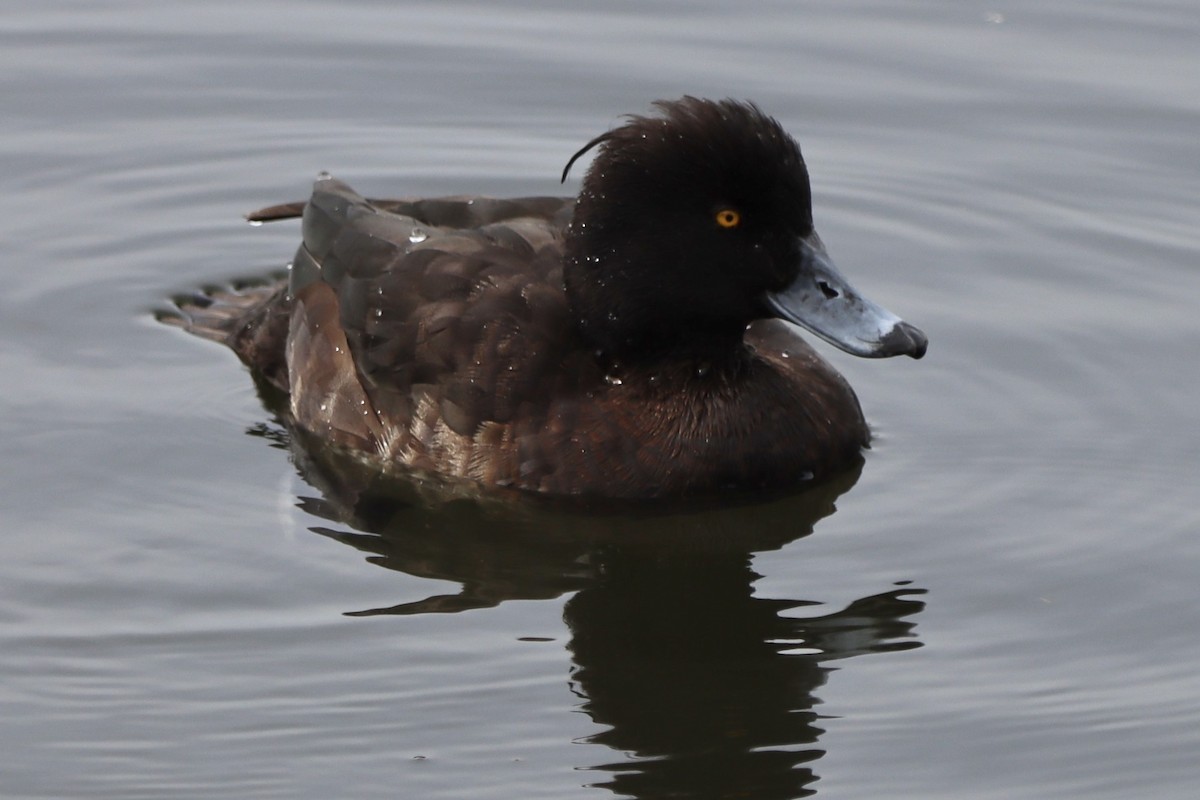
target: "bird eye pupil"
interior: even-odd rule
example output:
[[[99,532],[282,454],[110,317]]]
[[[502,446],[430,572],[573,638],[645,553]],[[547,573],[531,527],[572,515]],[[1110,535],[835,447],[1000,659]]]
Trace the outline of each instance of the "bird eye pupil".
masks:
[[[737,226],[740,222],[740,213],[732,209],[720,209],[715,216],[715,220],[720,227],[727,228],[732,228]]]

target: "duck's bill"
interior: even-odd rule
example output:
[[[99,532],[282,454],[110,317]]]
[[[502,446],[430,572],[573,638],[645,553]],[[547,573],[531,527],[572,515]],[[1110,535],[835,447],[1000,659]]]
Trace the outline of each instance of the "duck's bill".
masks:
[[[780,318],[801,326],[842,350],[862,357],[877,358],[906,355],[919,359],[926,353],[928,339],[920,330],[864,297],[845,280],[833,264],[815,234],[801,241],[801,268],[795,281],[781,292],[767,294],[767,303]]]

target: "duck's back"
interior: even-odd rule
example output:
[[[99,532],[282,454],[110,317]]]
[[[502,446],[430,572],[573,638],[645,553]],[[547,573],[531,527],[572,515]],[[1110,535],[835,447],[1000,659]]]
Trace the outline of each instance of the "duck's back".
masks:
[[[304,214],[303,243],[291,268],[291,293],[300,309],[293,311],[289,372],[311,381],[326,362],[342,361],[336,351],[331,361],[320,344],[329,322],[346,337],[356,373],[376,410],[396,427],[433,425],[430,404],[436,405],[438,420],[456,434],[471,435],[487,422],[508,423],[529,398],[550,395],[541,384],[557,373],[556,363],[569,348],[567,306],[561,287],[561,240],[571,203],[553,197],[520,200],[450,199],[389,203],[386,209],[363,200],[343,184],[330,180],[320,182]],[[338,364],[333,372],[348,377],[346,365]],[[308,388],[300,394],[310,398],[322,394]],[[300,343],[307,339],[317,346],[307,349]],[[309,420],[321,409],[298,416]],[[332,376],[320,382],[340,386]],[[298,377],[291,376],[293,395]]]
[[[491,483],[509,483],[519,470],[515,428],[542,428],[552,399],[573,395],[581,382],[601,380],[598,370],[572,333],[562,288],[561,241],[573,201],[550,197],[511,199],[468,198],[368,201],[337,180],[322,179],[303,208],[303,240],[290,269],[287,285],[217,297],[209,308],[187,308],[189,329],[230,345],[244,361],[289,395],[291,413],[297,425],[327,440],[394,463]],[[295,215],[300,203],[260,211],[254,218],[269,219]]]

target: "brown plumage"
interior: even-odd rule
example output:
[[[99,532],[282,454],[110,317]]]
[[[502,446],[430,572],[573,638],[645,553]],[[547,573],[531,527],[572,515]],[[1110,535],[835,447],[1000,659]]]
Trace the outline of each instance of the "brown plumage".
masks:
[[[232,347],[242,360],[289,396],[290,421],[317,437],[380,463],[547,494],[647,498],[724,490],[779,490],[826,477],[856,463],[870,435],[849,385],[777,316],[765,298],[796,283],[806,253],[797,242],[813,241],[807,174],[794,141],[752,105],[684,99],[605,135],[579,198],[366,200],[332,177],[318,180],[309,201],[264,209],[251,217],[263,221],[303,214],[303,240],[285,284],[210,297],[182,307],[184,327]],[[924,338],[900,322],[871,355],[923,354]],[[737,209],[737,231],[715,226],[713,211]]]

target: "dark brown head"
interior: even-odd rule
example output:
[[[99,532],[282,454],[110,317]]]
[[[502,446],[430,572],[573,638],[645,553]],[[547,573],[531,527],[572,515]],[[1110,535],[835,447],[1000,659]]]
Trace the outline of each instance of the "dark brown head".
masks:
[[[624,360],[686,353],[715,354],[740,345],[745,326],[756,318],[779,317],[804,325],[833,343],[859,355],[923,355],[926,341],[920,332],[862,298],[835,272],[814,232],[808,173],[798,145],[777,122],[750,103],[685,98],[657,103],[658,116],[630,116],[625,124],[592,140],[570,162],[597,145],[600,149],[584,180],[567,237],[564,270],[567,294],[582,334],[599,349]]]

